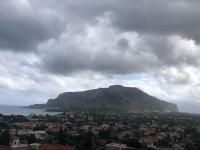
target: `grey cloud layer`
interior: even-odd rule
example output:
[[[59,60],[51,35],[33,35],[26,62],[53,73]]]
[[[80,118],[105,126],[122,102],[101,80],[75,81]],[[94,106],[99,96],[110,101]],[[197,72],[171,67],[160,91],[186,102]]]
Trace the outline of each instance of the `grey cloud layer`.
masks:
[[[96,1],[88,0],[83,1],[79,0],[75,1],[68,0],[66,1],[62,0],[58,2],[54,0],[46,1],[31,1],[33,0],[25,1],[6,0],[1,2],[0,11],[0,46],[4,48],[17,49],[31,49],[39,43],[52,38],[56,38],[67,25],[67,22],[76,26],[80,26],[86,23],[94,21],[98,15],[99,17],[106,12],[114,14],[112,19],[114,27],[120,28],[123,31],[133,31],[154,34],[163,34],[161,35],[169,34],[176,35],[176,34],[199,41],[200,37],[200,31],[199,27],[200,21],[199,17],[200,9],[200,3],[196,0],[188,1],[190,0],[151,0],[153,1],[145,0],[128,0],[124,1],[120,0],[119,1],[111,0]]]
[[[120,0],[112,0],[94,1],[90,0],[80,1],[82,0],[73,1],[67,0],[69,1],[62,1],[58,4],[57,1],[52,1],[49,6],[54,9],[58,9],[62,13],[66,13],[67,19],[71,21],[78,20],[85,20],[89,21],[93,20],[97,16],[101,16],[105,12],[112,12],[113,16],[112,20],[115,26],[125,31],[135,31],[144,33],[163,34],[172,34],[172,35],[176,34],[199,41],[200,37],[200,31],[199,27],[200,21],[199,17],[200,9],[200,2],[197,0],[144,0],[128,0],[124,1]]]
[[[36,7],[33,6],[29,3],[25,1],[5,0],[7,1],[2,1],[0,7],[0,46],[2,49],[6,49],[22,51],[32,51],[36,49],[37,45],[41,42],[42,42],[51,38],[53,38],[60,34],[61,32],[65,27],[65,26],[59,16],[57,16],[56,12],[52,10],[43,8],[43,9]]]
[[[113,9],[116,16],[115,25],[125,30],[135,30],[141,32],[146,32],[156,34],[176,34],[190,38],[195,39],[198,41],[200,37],[200,31],[199,27],[200,21],[199,17],[200,9],[200,5],[199,1],[193,0],[194,1],[184,0],[154,0],[150,1],[144,0],[130,0],[125,3],[120,2]]]
[[[40,67],[39,69],[48,71],[55,74],[67,74],[82,71],[91,71],[109,74],[123,74],[147,72],[166,67],[175,67],[183,65],[188,65],[199,66],[199,48],[198,41],[200,34],[200,20],[198,16],[200,12],[200,3],[196,0],[189,1],[185,0],[129,0],[125,1],[105,0],[95,2],[91,0],[79,0],[75,1],[69,0],[65,1],[63,0],[59,1],[53,0],[48,1],[32,0],[24,0],[16,1],[9,0],[1,2],[0,11],[0,48],[3,50],[7,49],[15,51],[35,51],[39,61],[35,67]],[[188,48],[179,46],[182,42],[193,46]],[[193,40],[193,43],[187,41]]]

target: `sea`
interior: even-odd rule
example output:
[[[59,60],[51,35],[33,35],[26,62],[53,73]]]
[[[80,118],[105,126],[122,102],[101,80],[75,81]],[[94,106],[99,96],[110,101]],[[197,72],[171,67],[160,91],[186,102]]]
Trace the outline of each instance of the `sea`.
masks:
[[[0,105],[0,114],[7,115],[22,115],[27,116],[34,113],[34,114],[41,115],[47,115],[45,114],[53,115],[60,114],[57,112],[48,112],[44,110],[46,109],[35,109],[25,108],[22,106],[12,106],[4,105]]]

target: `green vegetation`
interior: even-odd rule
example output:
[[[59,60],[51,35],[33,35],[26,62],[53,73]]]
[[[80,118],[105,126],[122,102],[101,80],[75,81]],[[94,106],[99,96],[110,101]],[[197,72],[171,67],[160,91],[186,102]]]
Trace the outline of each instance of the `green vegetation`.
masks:
[[[6,146],[10,145],[10,137],[9,130],[3,130],[5,131],[1,132],[0,139],[0,145],[5,145]]]

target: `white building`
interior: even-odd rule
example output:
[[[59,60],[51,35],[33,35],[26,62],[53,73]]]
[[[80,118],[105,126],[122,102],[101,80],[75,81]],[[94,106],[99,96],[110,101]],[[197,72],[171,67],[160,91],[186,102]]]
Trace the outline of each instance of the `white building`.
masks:
[[[128,147],[127,146],[126,144],[112,143],[108,143],[110,144],[106,144],[106,150],[124,150]]]

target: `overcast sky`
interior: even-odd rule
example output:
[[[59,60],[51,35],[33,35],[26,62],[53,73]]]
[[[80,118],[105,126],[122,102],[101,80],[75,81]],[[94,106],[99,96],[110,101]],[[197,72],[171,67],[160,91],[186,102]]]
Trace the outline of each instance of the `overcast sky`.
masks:
[[[100,1],[89,0],[2,0],[0,6],[0,104],[25,105],[37,103],[44,103],[50,98],[56,97],[59,93],[67,91],[76,91],[108,86],[114,84],[119,84],[132,87],[137,87],[152,95],[167,101],[178,104],[181,111],[198,112],[200,107],[200,0],[98,0]]]

